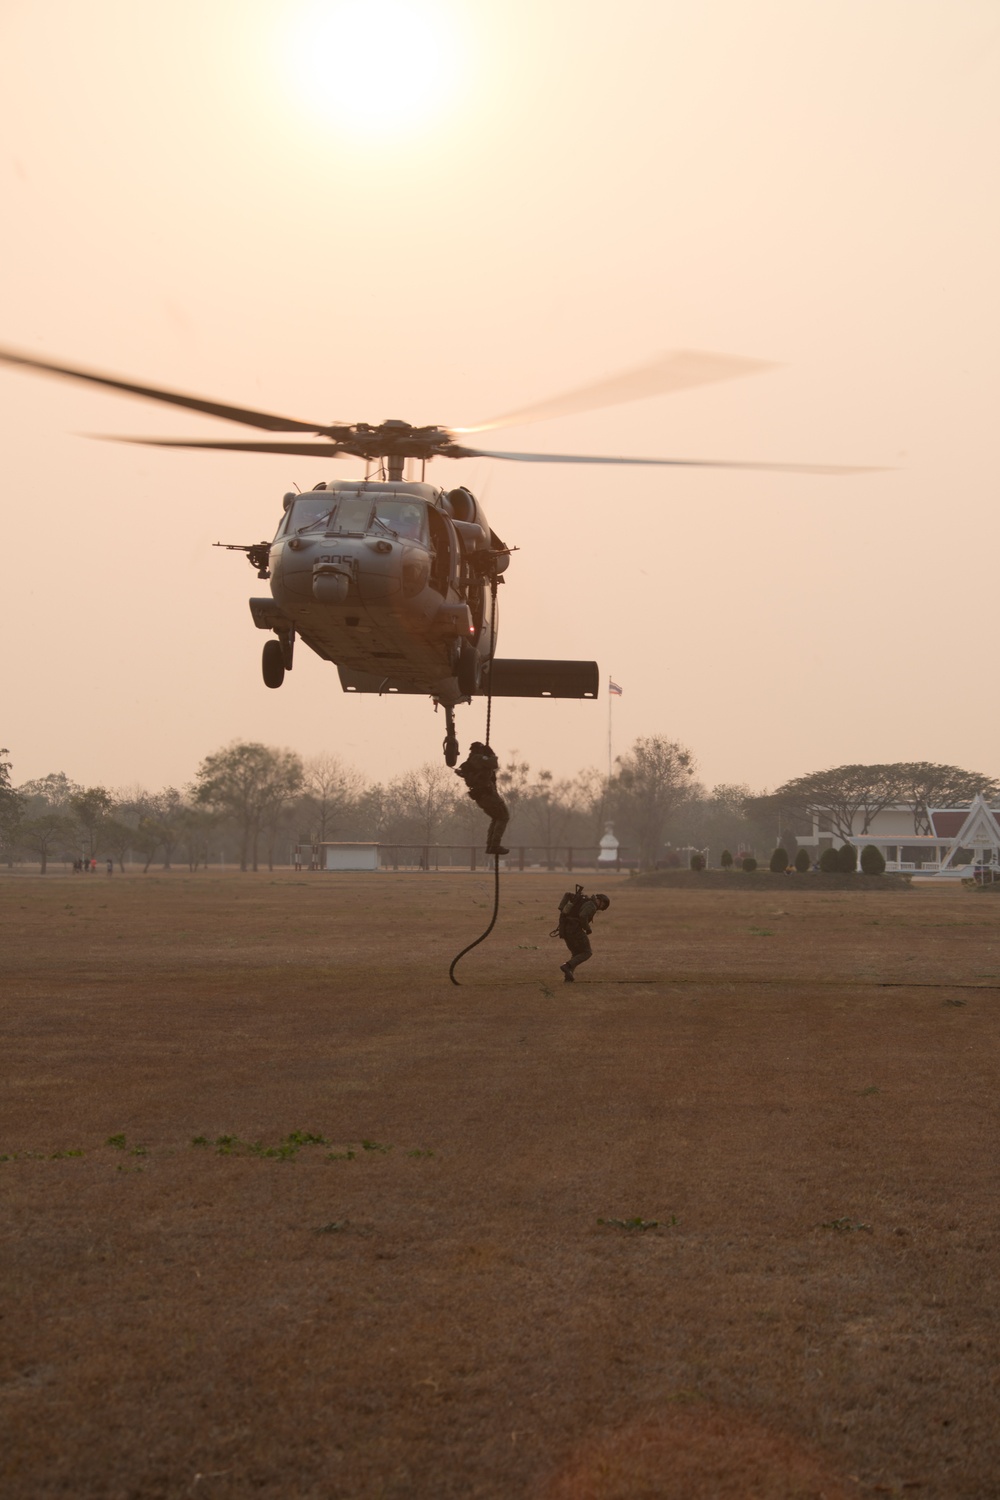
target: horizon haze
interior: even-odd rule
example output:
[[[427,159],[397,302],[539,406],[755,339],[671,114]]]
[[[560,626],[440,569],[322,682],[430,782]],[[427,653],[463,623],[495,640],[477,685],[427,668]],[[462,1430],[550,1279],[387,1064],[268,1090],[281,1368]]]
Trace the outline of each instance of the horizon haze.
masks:
[[[804,8],[787,0],[598,4],[516,0],[326,0],[179,0],[168,12],[109,0],[11,0],[0,17],[2,255],[0,345],[142,381],[316,421],[403,419],[461,427],[679,349],[703,350],[773,364],[748,377],[504,431],[502,449],[881,467],[852,477],[438,461],[426,475],[436,485],[468,484],[514,555],[501,594],[500,656],[596,658],[603,686],[599,703],[496,700],[492,744],[558,774],[607,763],[609,676],[624,688],[614,703],[615,753],[656,732],[690,747],[705,785],[744,780],[758,790],[827,765],[920,759],[997,770],[984,749],[999,725],[985,689],[992,624],[985,560],[997,547],[992,445],[1000,289],[1000,208],[991,189],[1000,115],[1000,22],[987,0]],[[17,784],[62,769],[76,782],[187,784],[204,756],[237,738],[341,757],[379,781],[439,755],[445,725],[426,700],[368,700],[342,693],[335,669],[302,648],[282,690],[266,690],[247,598],[267,588],[239,556],[211,546],[272,537],[285,491],[357,472],[346,462],[148,449],[80,435],[227,437],[228,424],[1,367],[7,635],[0,734]],[[485,701],[457,712],[462,754],[485,727]]]

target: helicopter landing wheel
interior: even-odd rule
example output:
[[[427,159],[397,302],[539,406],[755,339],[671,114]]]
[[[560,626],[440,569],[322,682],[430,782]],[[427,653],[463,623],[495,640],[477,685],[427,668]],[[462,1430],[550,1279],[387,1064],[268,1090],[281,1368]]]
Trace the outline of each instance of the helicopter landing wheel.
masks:
[[[443,744],[445,763],[450,768],[454,768],[457,763],[459,752],[459,744],[455,733],[454,712],[449,706],[446,710],[446,734]]]
[[[285,667],[282,646],[279,640],[268,640],[263,647],[262,658],[262,674],[265,685],[274,690],[282,685],[285,673]]]

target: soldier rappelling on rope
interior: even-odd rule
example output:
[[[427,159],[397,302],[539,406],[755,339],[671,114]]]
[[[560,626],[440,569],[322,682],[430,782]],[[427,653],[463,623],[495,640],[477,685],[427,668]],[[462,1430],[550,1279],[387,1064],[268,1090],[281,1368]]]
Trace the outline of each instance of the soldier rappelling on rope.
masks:
[[[471,744],[468,757],[456,770],[456,774],[466,782],[469,796],[491,819],[486,846],[487,853],[497,857],[509,853],[501,841],[510,816],[507,806],[497,789],[496,780],[499,764],[496,754],[484,743],[476,741]]]

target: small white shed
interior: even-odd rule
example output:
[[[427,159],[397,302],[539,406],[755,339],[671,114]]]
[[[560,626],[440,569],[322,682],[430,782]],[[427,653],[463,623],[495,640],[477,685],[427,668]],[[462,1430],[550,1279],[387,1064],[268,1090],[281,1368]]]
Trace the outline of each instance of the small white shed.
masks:
[[[314,870],[329,871],[377,871],[379,867],[379,844],[374,842],[332,842],[301,846],[298,851],[298,863]]]

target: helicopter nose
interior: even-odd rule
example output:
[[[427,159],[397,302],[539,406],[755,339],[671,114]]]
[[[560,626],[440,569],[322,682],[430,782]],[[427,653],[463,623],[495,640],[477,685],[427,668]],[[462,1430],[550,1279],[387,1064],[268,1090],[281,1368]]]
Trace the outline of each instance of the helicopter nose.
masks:
[[[346,572],[328,564],[317,564],[313,569],[312,589],[313,595],[317,602],[325,604],[343,604],[347,600],[350,578]]]

